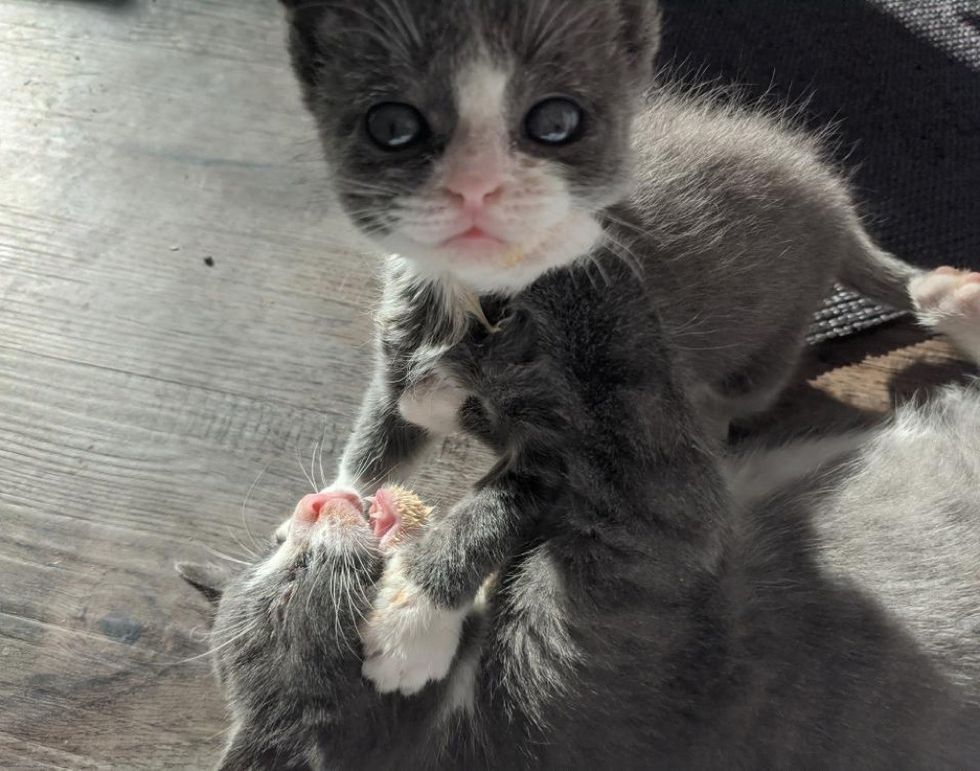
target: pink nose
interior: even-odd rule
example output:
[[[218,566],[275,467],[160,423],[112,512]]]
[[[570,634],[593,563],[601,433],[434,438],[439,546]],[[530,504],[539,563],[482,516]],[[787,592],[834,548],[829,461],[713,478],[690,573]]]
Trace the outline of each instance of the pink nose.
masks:
[[[311,525],[317,522],[321,516],[332,512],[337,513],[360,513],[363,509],[363,503],[360,498],[351,492],[337,491],[306,495],[297,505],[292,516],[294,523],[301,525]]]
[[[503,181],[500,176],[492,172],[469,172],[452,175],[448,178],[445,185],[447,190],[454,198],[457,204],[467,211],[477,211],[493,200],[499,197],[503,185]]]

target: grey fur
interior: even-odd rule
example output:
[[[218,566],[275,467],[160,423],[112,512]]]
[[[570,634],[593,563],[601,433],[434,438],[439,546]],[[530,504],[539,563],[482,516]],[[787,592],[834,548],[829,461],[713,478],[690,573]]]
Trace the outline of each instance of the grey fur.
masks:
[[[765,407],[795,363],[810,314],[835,278],[866,284],[900,305],[915,269],[878,250],[862,228],[844,180],[825,160],[817,142],[793,130],[790,122],[656,87],[635,112],[655,45],[654,3],[472,0],[438,4],[413,0],[352,4],[319,0],[290,3],[293,59],[320,131],[341,201],[369,236],[391,230],[391,209],[425,180],[439,149],[396,163],[366,148],[358,131],[368,100],[407,90],[425,108],[438,138],[450,143],[455,115],[448,81],[473,51],[521,59],[523,90],[534,90],[534,78],[563,78],[601,107],[595,135],[554,160],[575,196],[604,225],[604,242],[572,265],[548,272],[520,291],[480,298],[491,321],[510,315],[502,334],[487,336],[455,299],[465,295],[452,280],[419,274],[410,258],[393,262],[379,344],[379,371],[340,475],[367,490],[411,462],[427,436],[397,415],[397,398],[429,365],[447,368],[475,395],[461,412],[464,424],[501,454],[500,463],[481,485],[407,553],[410,576],[446,607],[464,605],[492,569],[501,572],[486,615],[473,617],[451,676],[409,701],[376,695],[360,678],[351,640],[356,618],[366,610],[382,563],[368,545],[307,555],[304,571],[289,567],[236,582],[222,603],[216,628],[219,668],[238,725],[226,766],[268,766],[651,767],[965,767],[979,757],[975,696],[869,595],[820,571],[806,508],[795,499],[743,511],[731,500],[710,449],[731,417]],[[529,14],[562,7],[582,23],[554,26],[544,46],[528,44]],[[457,703],[458,664],[481,656],[471,707],[447,722],[447,700]],[[314,586],[354,586],[352,609]],[[626,10],[646,12],[648,24],[638,23]],[[634,181],[625,171],[638,158]]]
[[[878,248],[863,227],[844,176],[831,164],[822,139],[797,131],[790,111],[775,115],[737,106],[731,94],[683,94],[663,84],[652,86],[652,60],[658,44],[660,16],[653,0],[610,0],[582,3],[571,0],[462,0],[450,3],[427,0],[374,0],[354,5],[328,0],[290,1],[290,50],[306,101],[317,121],[335,193],[352,221],[370,238],[389,234],[400,206],[429,181],[457,121],[452,78],[473,57],[520,63],[507,88],[508,116],[515,117],[535,92],[575,92],[591,108],[588,138],[556,151],[532,147],[514,130],[510,151],[531,160],[543,159],[568,183],[575,205],[602,222],[605,247],[631,265],[651,292],[673,348],[678,376],[693,398],[699,417],[721,436],[732,419],[767,407],[796,365],[810,318],[835,279],[898,307],[909,308],[907,282],[919,271]],[[462,290],[450,275],[431,276],[407,253],[391,264],[375,382],[344,457],[341,478],[365,492],[399,472],[426,444],[422,433],[397,419],[397,398],[418,370],[404,364],[457,342],[465,309],[457,300]],[[408,100],[422,108],[436,136],[426,152],[394,157],[373,147],[363,134],[364,114],[371,104],[384,99]]]
[[[966,388],[951,387],[924,407],[901,407],[890,429],[879,434],[862,451],[845,482],[818,502],[814,522],[819,543],[818,561],[826,574],[846,577],[864,590],[873,591],[882,606],[895,616],[949,677],[980,698],[980,473],[980,383]]]
[[[515,299],[501,334],[486,335],[477,323],[445,360],[478,397],[483,432],[501,452],[502,462],[477,494],[521,512],[484,610],[472,616],[451,675],[412,698],[379,695],[360,676],[353,626],[369,605],[383,562],[363,531],[339,533],[315,551],[272,572],[261,563],[230,584],[221,603],[214,632],[217,665],[237,728],[225,767],[358,768],[980,768],[980,684],[976,678],[976,630],[939,618],[952,606],[926,582],[911,601],[893,594],[894,579],[867,568],[862,550],[887,543],[881,562],[915,566],[915,539],[889,537],[918,516],[957,521],[961,549],[938,548],[929,567],[955,587],[965,609],[976,614],[980,586],[966,541],[980,533],[978,433],[963,433],[959,480],[944,509],[929,513],[929,499],[910,499],[906,523],[874,521],[875,475],[900,458],[887,449],[903,439],[908,419],[885,431],[832,496],[819,496],[826,483],[781,492],[755,507],[740,507],[731,496],[683,389],[674,380],[670,356],[645,289],[619,260],[608,254],[599,269],[582,267],[548,275]],[[915,418],[935,447],[967,413],[975,424],[980,393],[972,389]],[[936,471],[916,453],[899,473],[910,490]],[[858,537],[837,529],[828,512],[838,510],[868,530]],[[458,680],[479,659],[471,701],[460,700]],[[296,584],[282,612],[283,587],[291,575]],[[348,586],[349,596],[325,589]],[[635,350],[649,353],[638,365]]]
[[[657,47],[659,18],[656,2],[538,0],[522,4],[489,0],[434,4],[419,0],[377,1],[356,6],[320,1],[291,3],[291,51],[307,102],[317,121],[339,199],[368,236],[389,234],[401,201],[413,198],[435,172],[441,150],[452,144],[456,119],[452,76],[474,58],[517,63],[506,93],[508,116],[519,115],[532,93],[571,92],[589,107],[588,137],[558,151],[530,147],[515,128],[510,152],[531,157],[546,155],[551,169],[566,180],[577,207],[589,211],[602,224],[603,240],[574,264],[597,265],[600,270],[570,271],[564,286],[581,304],[588,296],[602,306],[617,302],[605,275],[610,260],[628,268],[646,304],[623,324],[640,325],[655,310],[672,353],[673,375],[714,440],[726,435],[730,420],[765,408],[778,393],[797,362],[811,315],[837,278],[901,306],[910,305],[906,284],[918,271],[877,248],[862,226],[844,176],[828,161],[821,140],[795,129],[791,114],[763,114],[717,94],[683,94],[663,84],[651,87],[651,62]],[[465,333],[469,319],[457,277],[427,274],[410,253],[390,260],[374,380],[342,460],[338,480],[366,494],[389,479],[404,478],[431,435],[400,416],[398,401]],[[409,576],[444,607],[463,607],[519,539],[524,523],[519,512],[501,513],[498,491],[482,488],[457,505],[407,561]],[[437,139],[425,152],[396,156],[379,150],[363,135],[363,116],[370,103],[386,99],[408,100],[424,109]],[[480,297],[484,312],[493,321],[514,291]],[[632,347],[634,368],[658,365],[642,345]],[[463,412],[468,429],[479,433],[479,413]],[[514,484],[506,496],[528,496]],[[399,43],[380,45],[380,32]]]

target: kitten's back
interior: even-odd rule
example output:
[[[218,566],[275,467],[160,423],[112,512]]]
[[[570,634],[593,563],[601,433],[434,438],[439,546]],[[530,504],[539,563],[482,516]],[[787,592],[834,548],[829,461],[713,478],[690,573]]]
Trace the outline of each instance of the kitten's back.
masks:
[[[732,411],[750,413],[766,406],[769,397],[781,387],[798,355],[811,316],[837,280],[898,307],[911,307],[906,284],[919,271],[875,247],[858,216],[847,181],[827,149],[829,138],[799,129],[790,109],[779,112],[756,105],[740,105],[737,96],[712,93],[690,94],[663,85],[651,92],[634,125],[634,191],[622,214],[638,223],[618,236],[638,256],[682,368],[692,379],[733,400],[752,394],[761,398]]]
[[[863,448],[837,489],[817,502],[813,524],[819,535],[818,559],[828,574],[857,584],[895,616],[947,675],[971,694],[971,698],[980,705],[980,383],[946,389],[925,406],[907,406]]]

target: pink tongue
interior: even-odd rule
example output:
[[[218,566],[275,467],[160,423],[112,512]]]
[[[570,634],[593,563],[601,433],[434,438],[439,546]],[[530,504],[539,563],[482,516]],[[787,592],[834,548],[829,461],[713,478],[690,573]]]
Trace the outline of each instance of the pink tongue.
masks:
[[[395,513],[395,507],[387,490],[383,488],[377,492],[369,510],[372,530],[377,538],[381,539],[398,524],[398,519]]]
[[[372,516],[371,522],[373,531],[376,537],[383,538],[397,523],[397,519],[389,514],[380,514],[376,516]]]

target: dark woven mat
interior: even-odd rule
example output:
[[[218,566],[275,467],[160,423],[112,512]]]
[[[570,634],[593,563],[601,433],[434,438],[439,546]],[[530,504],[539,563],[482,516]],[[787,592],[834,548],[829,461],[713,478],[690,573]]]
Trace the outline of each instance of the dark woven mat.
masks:
[[[878,304],[867,298],[838,286],[833,295],[826,300],[822,309],[816,313],[807,337],[809,343],[814,344],[833,338],[850,334],[871,328],[888,321],[903,317],[906,313]]]
[[[739,84],[752,96],[807,104],[806,119],[815,128],[835,123],[842,159],[856,171],[855,185],[873,234],[886,249],[925,268],[948,264],[980,269],[980,0],[663,0],[665,24],[661,63],[694,79]],[[834,295],[815,320],[810,340],[821,340],[863,329],[893,317],[895,313],[849,293]]]

